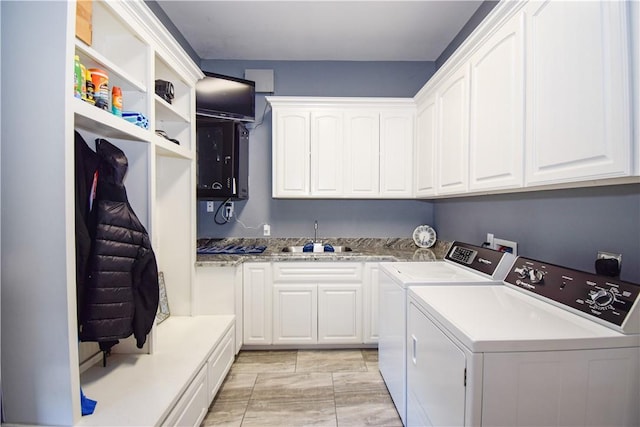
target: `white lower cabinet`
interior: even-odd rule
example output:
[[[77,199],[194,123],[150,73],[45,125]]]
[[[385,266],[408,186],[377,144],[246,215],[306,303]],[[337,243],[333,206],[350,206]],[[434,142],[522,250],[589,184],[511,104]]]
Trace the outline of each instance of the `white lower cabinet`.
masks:
[[[318,284],[318,344],[362,343],[362,285],[359,283],[345,284]]]
[[[204,366],[198,373],[188,388],[172,411],[164,422],[162,426],[196,426],[200,424],[207,412],[207,366]]]
[[[313,344],[317,342],[317,322],[318,317],[317,302],[317,286],[313,284],[274,284],[273,289],[273,344]]]
[[[220,345],[216,349],[207,361],[207,406],[212,402],[221,386],[234,361],[234,342],[230,334],[228,334]]]
[[[234,327],[225,334],[225,335],[207,359],[206,363],[202,366],[178,401],[162,424],[164,426],[199,426],[207,413],[209,407],[231,367],[234,360]]]
[[[371,326],[371,316],[377,317],[377,300],[374,308],[372,301],[365,302],[365,297],[372,298],[369,290],[362,289],[369,287],[372,281],[363,277],[365,268],[362,263],[352,262],[276,262],[272,263],[244,263],[244,345],[303,345],[376,343],[377,326]],[[365,304],[370,312],[366,316],[364,310]],[[365,337],[363,333],[366,329],[369,335]]]
[[[363,298],[364,304],[363,308],[364,312],[363,318],[364,320],[363,329],[363,341],[365,344],[378,342],[379,334],[378,323],[379,313],[379,265],[376,261],[371,263],[364,263]]]
[[[244,329],[243,338],[244,345],[259,345],[272,343],[272,290],[271,263],[245,263],[243,266],[243,325]]]
[[[195,280],[192,293],[192,315],[235,315],[235,352],[239,352],[243,342],[242,336],[243,332],[242,297],[243,293],[242,286],[242,266],[198,266],[195,271]]]

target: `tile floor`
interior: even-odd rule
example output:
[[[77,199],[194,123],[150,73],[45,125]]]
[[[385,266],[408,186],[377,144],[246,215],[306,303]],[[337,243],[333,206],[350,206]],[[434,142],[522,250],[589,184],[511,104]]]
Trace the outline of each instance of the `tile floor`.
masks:
[[[402,424],[378,370],[377,350],[362,349],[358,350],[299,350],[241,351],[211,406],[201,426],[288,426],[377,426],[394,427]]]

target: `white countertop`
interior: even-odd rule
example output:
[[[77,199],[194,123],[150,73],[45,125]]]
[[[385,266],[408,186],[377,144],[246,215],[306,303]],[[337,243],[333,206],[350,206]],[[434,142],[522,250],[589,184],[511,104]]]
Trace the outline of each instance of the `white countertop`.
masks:
[[[439,323],[452,335],[473,352],[549,351],[625,347],[640,347],[640,335],[625,335],[589,320],[500,284],[485,286],[463,286],[451,285],[420,287],[410,287],[410,297],[414,303]]]

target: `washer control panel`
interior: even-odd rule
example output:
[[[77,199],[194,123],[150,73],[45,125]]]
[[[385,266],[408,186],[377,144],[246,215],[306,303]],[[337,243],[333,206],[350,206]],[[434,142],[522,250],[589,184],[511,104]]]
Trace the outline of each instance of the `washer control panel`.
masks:
[[[518,257],[506,277],[505,282],[578,311],[586,317],[598,320],[606,325],[613,325],[622,328],[627,318],[636,310],[640,310],[640,305],[638,301],[640,293],[640,285],[622,281],[612,278],[566,268],[523,257]]]
[[[446,255],[445,260],[452,262],[474,271],[482,273],[495,280],[503,280],[509,269],[514,258],[512,254],[502,252],[487,248],[481,247],[458,241],[454,241]]]

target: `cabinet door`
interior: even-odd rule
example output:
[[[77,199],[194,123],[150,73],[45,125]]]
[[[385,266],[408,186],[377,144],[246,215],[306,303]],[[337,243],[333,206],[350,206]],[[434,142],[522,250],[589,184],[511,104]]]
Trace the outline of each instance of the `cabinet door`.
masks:
[[[625,176],[630,172],[631,162],[630,82],[628,58],[626,2],[593,1],[587,2],[546,1],[529,3],[525,8],[527,25],[526,60],[527,89],[526,112],[527,121],[526,184],[548,184],[586,179]]]
[[[388,110],[382,111],[380,115],[380,194],[381,198],[409,197],[413,195],[413,163],[414,125],[415,109],[400,109],[396,111]]]
[[[417,108],[416,125],[416,142],[414,168],[415,182],[415,193],[416,197],[430,196],[435,194],[435,189],[436,163],[435,159],[436,153],[436,138],[437,134],[436,121],[436,99],[434,94],[426,98],[418,104]]]
[[[206,381],[207,381],[207,371],[206,366],[203,366],[162,424],[162,426],[199,426],[207,413],[208,407],[208,401]]]
[[[380,160],[380,130],[379,115],[378,111],[368,110],[357,110],[353,111],[347,110],[345,114],[345,148],[344,191],[344,195],[350,197],[377,197],[379,192]]]
[[[273,197],[295,197],[308,196],[310,192],[310,114],[309,110],[291,109],[274,109],[273,148]]]
[[[378,332],[379,288],[379,267],[378,263],[366,263],[364,271],[363,294],[364,305],[363,343],[377,343],[379,335]]]
[[[463,64],[459,69],[442,82],[438,90],[437,97],[438,109],[437,116],[438,142],[437,155],[438,161],[437,194],[449,194],[466,192],[468,187],[468,140],[469,118],[469,72],[468,64]]]
[[[341,196],[343,192],[343,184],[344,180],[343,173],[344,153],[343,126],[343,112],[339,110],[330,110],[326,111],[312,111],[311,116],[311,196]]]
[[[272,340],[272,290],[271,267],[270,263],[245,263],[243,267],[243,285],[244,297],[243,317],[244,329],[243,340],[244,344],[271,344]]]
[[[362,288],[360,284],[318,284],[318,343],[351,343],[358,344],[362,343]]]
[[[524,114],[523,37],[523,15],[519,14],[513,17],[486,40],[471,59],[471,74],[469,156],[469,190],[483,190],[521,187],[523,183],[523,157],[524,137],[523,126]]]
[[[273,344],[315,344],[317,340],[317,285],[313,284],[275,284],[273,290],[273,329],[274,335]]]
[[[407,425],[460,426],[465,425],[465,378],[466,358],[464,352],[459,348],[428,318],[410,301],[407,317]],[[424,425],[425,419],[430,421]]]

